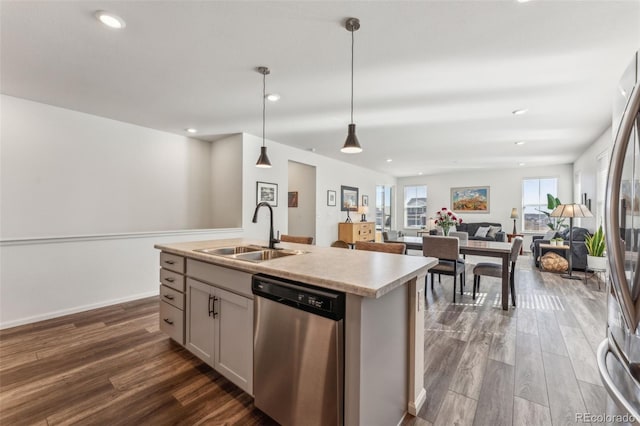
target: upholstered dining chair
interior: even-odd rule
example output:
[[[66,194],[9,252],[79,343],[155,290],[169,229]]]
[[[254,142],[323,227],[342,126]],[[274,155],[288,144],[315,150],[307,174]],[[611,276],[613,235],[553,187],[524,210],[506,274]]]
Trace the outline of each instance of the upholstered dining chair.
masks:
[[[338,248],[342,248],[349,249],[350,247],[348,243],[344,241],[340,240],[335,240],[331,245],[331,247]]]
[[[463,295],[463,289],[466,276],[465,269],[465,263],[459,256],[459,242],[458,238],[447,236],[441,236],[425,235],[423,238],[423,255],[427,257],[436,257],[439,261],[437,265],[428,270],[431,280],[431,285],[432,291],[434,286],[434,273],[452,276],[454,281],[453,290],[453,304],[456,300],[456,295],[457,277],[460,276],[460,294]]]
[[[469,239],[469,235],[468,232],[460,231],[450,231],[449,236],[458,238],[460,245],[463,245],[467,243]],[[466,260],[466,255],[463,254],[462,258]]]
[[[475,300],[476,293],[480,288],[480,279],[482,275],[500,278],[502,277],[502,266],[503,265],[489,262],[481,262],[476,265],[473,270],[474,277],[473,290],[473,299]],[[512,242],[511,252],[510,257],[511,261],[510,268],[510,274],[509,278],[512,303],[514,307],[516,306],[515,283],[515,269],[516,263],[523,241],[523,237],[516,237]]]
[[[313,237],[287,235],[283,234],[279,239],[283,242],[290,242],[304,244],[313,244]]]
[[[406,245],[402,243],[389,243],[367,242],[357,241],[355,244],[355,249],[360,250],[373,251],[390,253],[397,254],[405,254],[406,250]]]

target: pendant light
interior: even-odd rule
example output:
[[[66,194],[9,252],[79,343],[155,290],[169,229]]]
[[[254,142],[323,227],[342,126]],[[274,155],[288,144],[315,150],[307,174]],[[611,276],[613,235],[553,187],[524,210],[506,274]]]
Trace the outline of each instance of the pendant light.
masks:
[[[261,66],[257,68],[257,71],[263,75],[263,93],[262,100],[263,104],[262,125],[262,141],[261,152],[255,167],[262,168],[271,168],[272,166],[270,161],[267,155],[267,148],[265,144],[265,122],[266,100],[266,75],[270,74],[270,70],[266,67]]]
[[[356,126],[353,120],[353,91],[354,47],[354,32],[360,28],[360,21],[356,18],[348,18],[345,24],[346,29],[351,32],[352,43],[351,44],[351,121],[348,127],[348,135],[342,148],[341,147],[341,152],[350,154],[363,152],[356,135]]]

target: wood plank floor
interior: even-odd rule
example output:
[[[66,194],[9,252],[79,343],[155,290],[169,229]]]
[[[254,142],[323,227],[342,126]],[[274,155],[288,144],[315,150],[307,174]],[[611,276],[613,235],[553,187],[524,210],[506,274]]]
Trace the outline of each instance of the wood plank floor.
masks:
[[[500,310],[499,279],[483,278],[481,293],[475,302],[471,299],[470,286],[472,276],[469,268],[467,293],[452,304],[452,278],[443,276],[432,292],[429,288],[425,321],[425,385],[428,399],[417,417],[408,416],[403,426],[450,425],[554,425],[575,424],[575,412],[602,413],[606,396],[595,367],[595,347],[605,336],[605,285],[600,291],[594,278],[588,282],[564,280],[558,275],[540,272],[532,267],[530,258],[523,256],[518,261],[517,283],[518,307],[507,312]],[[253,406],[251,398],[180,346],[171,342],[158,328],[158,298],[149,298],[0,331],[0,425],[56,425],[61,424],[134,425],[269,425],[274,423]],[[480,260],[469,256],[468,263]]]

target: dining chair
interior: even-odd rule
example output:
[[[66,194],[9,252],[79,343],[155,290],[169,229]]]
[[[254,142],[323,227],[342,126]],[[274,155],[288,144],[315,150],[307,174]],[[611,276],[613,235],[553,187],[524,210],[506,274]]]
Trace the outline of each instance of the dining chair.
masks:
[[[458,238],[447,236],[441,236],[425,235],[423,238],[423,255],[427,257],[436,257],[439,261],[437,265],[428,270],[431,278],[431,285],[432,291],[434,286],[434,273],[452,276],[454,281],[453,290],[453,304],[456,300],[456,295],[457,277],[460,276],[460,294],[463,295],[463,289],[466,276],[465,269],[465,262],[460,258],[459,247],[459,242]]]
[[[474,277],[473,290],[473,299],[475,300],[476,293],[480,288],[480,280],[481,276],[489,276],[498,278],[502,278],[502,266],[503,265],[489,262],[481,262],[476,265],[473,270]],[[510,279],[510,288],[512,301],[512,305],[516,307],[515,284],[515,269],[516,263],[523,241],[523,237],[516,237],[512,242],[510,258],[511,260],[509,281]]]
[[[355,249],[360,250],[373,251],[390,253],[397,254],[405,254],[406,250],[406,245],[403,243],[389,243],[367,242],[357,241],[355,244]]]
[[[280,238],[281,242],[290,242],[304,244],[313,244],[313,237],[287,235],[283,234]]]
[[[340,240],[335,240],[331,245],[331,247],[338,248],[344,248],[349,249],[350,247],[348,243],[344,241]]]
[[[469,238],[469,236],[468,232],[462,231],[450,231],[449,236],[453,237],[457,237],[460,242],[460,245],[464,245],[468,242]],[[466,259],[466,255],[463,254],[461,258]]]

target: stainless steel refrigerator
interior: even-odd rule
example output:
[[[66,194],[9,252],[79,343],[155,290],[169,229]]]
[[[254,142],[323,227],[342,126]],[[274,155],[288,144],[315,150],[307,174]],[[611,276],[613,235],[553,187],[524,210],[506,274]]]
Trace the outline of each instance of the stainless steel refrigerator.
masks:
[[[607,338],[600,344],[597,355],[598,367],[603,383],[609,394],[605,422],[616,424],[630,424],[640,421],[640,241],[640,140],[638,136],[640,129],[640,85],[639,81],[640,59],[638,51],[623,76],[617,89],[613,107],[613,129],[615,140],[612,151],[606,188],[604,212],[608,262],[609,264]]]

